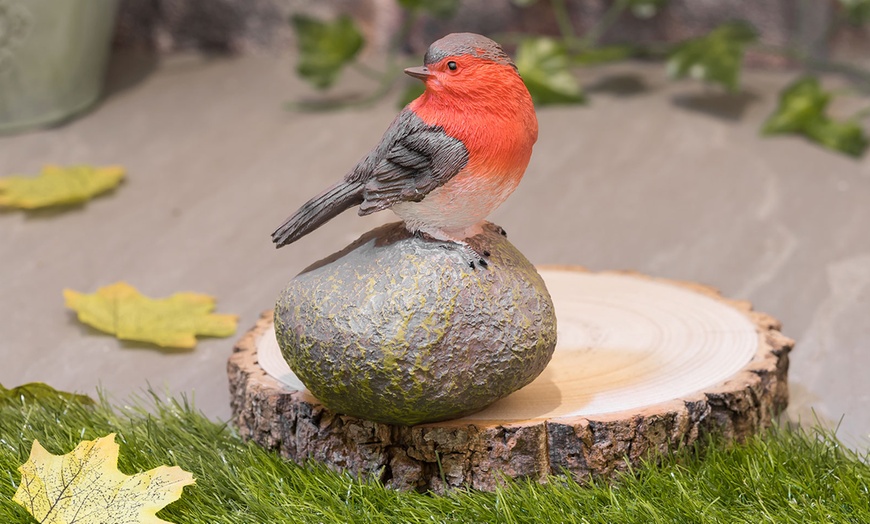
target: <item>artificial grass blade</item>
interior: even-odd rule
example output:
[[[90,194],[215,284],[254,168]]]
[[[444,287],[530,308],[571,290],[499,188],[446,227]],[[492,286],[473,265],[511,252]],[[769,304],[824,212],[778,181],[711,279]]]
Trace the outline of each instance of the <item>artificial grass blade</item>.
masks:
[[[204,418],[186,399],[162,401],[152,394],[148,401],[135,400],[130,407],[118,408],[101,398],[94,406],[64,398],[0,397],[0,522],[18,523],[33,522],[23,508],[11,501],[21,478],[16,468],[27,460],[31,442],[37,438],[52,454],[73,448],[77,442],[114,432],[121,447],[119,467],[124,472],[144,471],[163,464],[176,465],[193,474],[198,482],[185,496],[157,514],[170,522],[200,523],[367,522],[536,522],[612,523],[617,522],[870,522],[870,467],[865,456],[843,448],[834,435],[822,430],[774,429],[741,445],[724,446],[715,441],[660,459],[661,464],[637,468],[612,485],[599,482],[584,487],[565,477],[554,477],[549,484],[510,482],[493,494],[459,490],[445,496],[395,492],[369,481],[329,471],[317,465],[299,467],[256,445],[242,442],[228,425]]]

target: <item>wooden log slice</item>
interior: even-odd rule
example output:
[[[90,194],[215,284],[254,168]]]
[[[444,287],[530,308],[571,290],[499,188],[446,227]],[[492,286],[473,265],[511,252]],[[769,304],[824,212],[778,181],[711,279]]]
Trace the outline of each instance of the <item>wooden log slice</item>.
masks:
[[[558,344],[548,368],[531,384],[478,413],[460,419],[408,427],[386,425],[335,413],[325,408],[301,384],[280,355],[270,311],[238,342],[228,363],[233,419],[243,439],[251,439],[300,464],[311,459],[359,475],[374,477],[395,488],[440,491],[461,485],[491,491],[503,477],[545,480],[548,475],[569,472],[579,481],[609,476],[653,453],[667,453],[716,431],[731,440],[740,441],[768,425],[787,406],[788,353],[794,342],[781,334],[779,322],[768,315],[752,311],[749,302],[724,299],[716,290],[696,284],[650,278],[639,274],[611,272],[591,273],[577,267],[549,267],[539,270],[553,298],[558,324]]]

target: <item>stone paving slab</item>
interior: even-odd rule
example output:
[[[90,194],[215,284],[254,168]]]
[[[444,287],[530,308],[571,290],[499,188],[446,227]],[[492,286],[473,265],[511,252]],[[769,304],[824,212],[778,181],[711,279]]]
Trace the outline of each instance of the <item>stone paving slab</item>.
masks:
[[[261,56],[214,60],[179,55],[160,62],[123,57],[116,66],[109,97],[93,112],[60,128],[0,138],[0,174],[35,173],[43,163],[121,163],[129,169],[128,180],[113,194],[64,213],[0,212],[0,383],[10,386],[33,380],[92,394],[99,385],[117,401],[150,386],[191,395],[206,414],[224,419],[230,414],[225,366],[234,339],[205,339],[193,351],[162,351],[146,345],[123,343],[79,324],[63,304],[63,287],[87,291],[124,279],[152,297],[187,289],[217,295],[219,311],[241,315],[239,336],[273,303],[286,281],[312,261],[338,250],[367,230],[395,219],[389,211],[361,219],[350,211],[294,245],[275,251],[268,235],[297,206],[347,171],[376,142],[397,111],[390,101],[362,110],[307,115],[283,111],[282,103],[309,90],[293,76],[288,58]],[[870,356],[870,156],[856,161],[791,137],[760,139],[757,129],[775,105],[775,92],[795,75],[749,71],[745,76],[746,94],[729,96],[693,83],[668,83],[660,66],[623,64],[582,73],[591,90],[591,106],[540,109],[540,138],[527,174],[516,193],[490,218],[508,231],[511,241],[535,264],[577,264],[593,269],[631,269],[666,278],[692,280],[719,287],[727,297],[744,298],[783,321],[785,333],[799,341],[792,355],[790,416],[842,424],[840,430],[850,443],[867,447],[870,430],[870,382],[866,377]],[[834,107],[844,115],[868,101],[854,100]],[[348,78],[339,90],[351,91],[359,78]]]

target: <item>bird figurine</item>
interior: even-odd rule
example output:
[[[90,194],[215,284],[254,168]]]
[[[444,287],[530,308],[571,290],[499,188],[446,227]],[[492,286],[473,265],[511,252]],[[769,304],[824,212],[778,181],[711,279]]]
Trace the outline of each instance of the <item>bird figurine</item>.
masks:
[[[487,267],[488,252],[474,246],[472,237],[482,232],[483,220],[516,189],[527,167],[538,132],[537,121],[531,97],[511,59],[496,42],[477,33],[453,33],[434,42],[426,52],[423,66],[404,69],[405,73],[424,82],[425,92],[405,107],[392,122],[378,145],[338,182],[310,200],[286,220],[272,235],[273,242],[279,247],[292,243],[347,209],[358,205],[359,216],[391,208],[400,218],[410,232],[461,250],[470,258],[469,265]]]

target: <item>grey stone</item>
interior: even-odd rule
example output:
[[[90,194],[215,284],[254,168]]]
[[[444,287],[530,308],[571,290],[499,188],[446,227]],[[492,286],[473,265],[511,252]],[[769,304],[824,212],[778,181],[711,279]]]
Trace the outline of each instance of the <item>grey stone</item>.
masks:
[[[312,266],[290,281],[277,302],[275,318],[278,340],[285,358],[308,389],[324,404],[335,411],[385,423],[410,425],[457,417],[475,412],[531,382],[544,370],[556,346],[556,321],[550,295],[533,265],[491,223],[474,240],[476,247],[490,252],[488,268],[471,268],[468,253],[454,244],[429,240],[409,234],[400,222],[374,229],[340,252]]]

